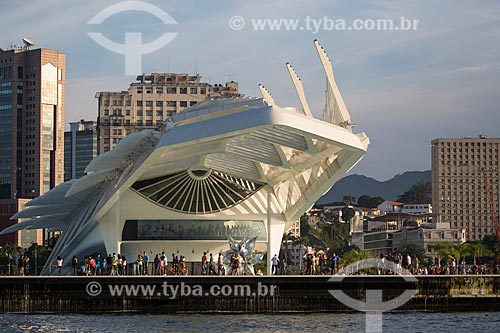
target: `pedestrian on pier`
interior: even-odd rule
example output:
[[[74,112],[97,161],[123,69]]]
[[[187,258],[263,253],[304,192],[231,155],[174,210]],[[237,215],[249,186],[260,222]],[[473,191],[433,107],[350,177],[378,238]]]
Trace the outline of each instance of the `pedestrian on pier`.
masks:
[[[63,260],[60,256],[58,256],[56,262],[56,264],[58,275],[61,275],[62,274],[62,270]]]
[[[75,256],[73,256],[72,261],[72,272],[74,276],[77,276],[78,274],[78,258]]]

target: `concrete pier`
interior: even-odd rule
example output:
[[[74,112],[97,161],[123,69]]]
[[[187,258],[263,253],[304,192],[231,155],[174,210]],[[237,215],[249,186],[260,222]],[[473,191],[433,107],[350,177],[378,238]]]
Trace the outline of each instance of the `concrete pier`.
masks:
[[[0,277],[0,313],[204,313],[277,313],[300,312],[343,312],[356,311],[335,299],[329,291],[340,290],[354,299],[365,301],[366,290],[383,290],[384,301],[398,296],[406,290],[416,290],[416,294],[396,311],[500,311],[500,275],[477,276],[418,276],[410,282],[398,276],[348,276],[329,282],[330,276],[293,276],[235,277],[199,276],[179,277],[175,276],[157,277],[152,276],[140,277]]]

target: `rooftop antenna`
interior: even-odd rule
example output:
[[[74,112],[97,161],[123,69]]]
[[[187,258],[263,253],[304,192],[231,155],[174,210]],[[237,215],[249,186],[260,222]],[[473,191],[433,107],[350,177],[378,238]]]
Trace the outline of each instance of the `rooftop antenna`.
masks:
[[[35,44],[30,38],[26,37],[24,37],[23,39],[22,37],[22,42],[23,40],[25,50],[29,50],[30,48],[31,47],[35,45]]]
[[[194,74],[197,75],[198,73],[197,62],[195,59],[194,70]]]

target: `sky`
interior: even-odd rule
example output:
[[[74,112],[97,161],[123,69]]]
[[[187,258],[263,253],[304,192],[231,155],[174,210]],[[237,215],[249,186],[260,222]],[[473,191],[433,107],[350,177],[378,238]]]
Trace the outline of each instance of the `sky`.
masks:
[[[462,0],[356,1],[269,0],[263,1],[238,1],[144,0],[170,15],[178,24],[164,24],[157,16],[141,11],[126,11],[110,16],[99,25],[86,24],[97,14],[108,7],[124,1],[96,0],[36,0],[14,1],[0,0],[2,11],[0,15],[0,47],[5,49],[11,44],[21,44],[21,37],[29,37],[40,47],[62,51],[67,55],[67,69],[65,99],[65,123],[82,119],[95,120],[97,116],[96,91],[125,91],[136,76],[125,75],[125,57],[101,46],[89,36],[88,32],[99,32],[116,43],[124,43],[125,32],[141,32],[143,43],[153,42],[166,32],[177,32],[176,38],[156,51],[142,56],[142,72],[178,72],[199,73],[207,83],[224,83],[229,80],[239,81],[240,92],[248,96],[260,96],[258,84],[262,83],[269,89],[279,106],[300,106],[285,65],[289,61],[302,80],[308,101],[315,116],[320,118],[324,107],[325,77],[313,44],[317,38],[332,59],[336,80],[357,131],[365,131],[372,141],[364,158],[351,172],[385,180],[405,171],[430,169],[430,145],[433,138],[474,136],[483,133],[491,137],[500,137],[500,2],[493,0],[466,1]],[[398,25],[402,17],[418,21],[417,28],[409,31],[355,30],[332,29],[323,22],[344,20],[349,27],[356,20],[392,19]],[[301,29],[255,29],[252,19],[297,20]],[[242,17],[246,24],[239,30],[232,29],[229,23],[234,16]]]

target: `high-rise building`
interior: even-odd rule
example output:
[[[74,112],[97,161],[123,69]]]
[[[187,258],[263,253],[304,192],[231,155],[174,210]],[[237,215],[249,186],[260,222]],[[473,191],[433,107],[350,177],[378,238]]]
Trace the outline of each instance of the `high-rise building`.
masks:
[[[149,128],[154,129],[169,116],[178,113],[200,101],[210,98],[239,96],[238,83],[233,81],[223,84],[216,84],[202,83],[200,75],[195,75],[168,73],[154,73],[150,75],[141,75],[137,77],[137,82],[132,83],[127,91],[117,92],[99,92],[95,95],[98,100],[98,155],[114,148],[121,139],[130,133]]]
[[[63,181],[64,86],[65,82],[65,54],[55,50],[22,48],[17,47],[7,50],[0,49],[0,214],[0,229],[18,222],[8,219],[28,201],[45,193]],[[31,231],[22,231],[0,237],[0,243],[16,242],[21,246],[29,245],[33,242],[41,242],[41,232]]]
[[[440,138],[432,141],[432,202],[433,212],[440,214],[442,222],[451,224],[451,228],[462,227],[466,229],[466,237],[468,241],[482,240],[487,235],[494,234],[494,226],[489,207],[485,184],[483,176],[485,175],[489,184],[491,195],[497,216],[500,202],[499,165],[499,152],[500,138],[489,138],[484,135],[480,135],[476,138]]]
[[[64,181],[81,178],[84,174],[84,171],[87,166],[97,155],[97,122],[81,120],[79,122],[70,122],[70,131],[64,132]]]

